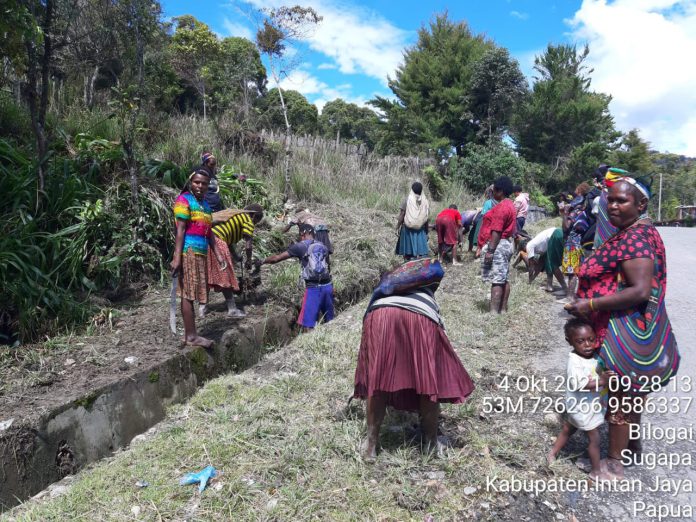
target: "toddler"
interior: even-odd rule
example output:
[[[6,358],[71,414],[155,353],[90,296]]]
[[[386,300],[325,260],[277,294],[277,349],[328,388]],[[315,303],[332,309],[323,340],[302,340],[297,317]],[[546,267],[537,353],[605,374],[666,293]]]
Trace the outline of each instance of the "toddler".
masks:
[[[565,325],[564,329],[566,340],[573,348],[568,360],[566,387],[566,414],[561,431],[548,455],[548,460],[550,464],[577,429],[586,432],[589,440],[588,451],[592,468],[589,476],[596,481],[600,474],[600,438],[598,429],[604,421],[607,394],[606,385],[609,379],[616,374],[612,371],[605,371],[595,351],[595,333],[593,327],[583,318],[571,318]]]

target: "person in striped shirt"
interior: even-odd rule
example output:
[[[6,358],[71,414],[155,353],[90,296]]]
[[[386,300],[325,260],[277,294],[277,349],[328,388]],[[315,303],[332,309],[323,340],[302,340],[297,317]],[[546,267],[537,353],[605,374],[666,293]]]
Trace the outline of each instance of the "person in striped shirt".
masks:
[[[233,258],[234,246],[241,240],[245,240],[246,256],[245,268],[250,271],[253,251],[253,236],[255,227],[263,218],[263,208],[257,204],[251,204],[222,223],[215,224],[212,228],[213,239],[225,262],[226,268],[221,270],[221,265],[211,258],[208,261],[208,285],[210,289],[222,292],[225,298],[228,310],[228,317],[241,318],[245,316],[244,312],[237,308],[234,298],[234,292],[239,290],[239,286],[233,270]],[[200,306],[199,315],[204,316],[207,310],[205,306]]]

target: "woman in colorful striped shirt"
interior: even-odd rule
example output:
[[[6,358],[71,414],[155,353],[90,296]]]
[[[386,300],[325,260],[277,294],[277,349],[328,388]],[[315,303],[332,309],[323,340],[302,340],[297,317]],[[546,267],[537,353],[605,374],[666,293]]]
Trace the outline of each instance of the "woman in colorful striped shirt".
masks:
[[[239,211],[224,222],[214,225],[212,229],[215,245],[222,256],[226,266],[225,268],[211,258],[208,259],[208,287],[224,294],[228,310],[228,317],[235,318],[241,318],[245,316],[244,312],[237,308],[234,299],[234,292],[239,290],[239,286],[233,270],[232,252],[236,243],[244,238],[246,246],[246,269],[251,270],[252,249],[253,245],[252,241],[255,227],[263,218],[263,208],[257,204],[252,204],[245,207],[244,211]],[[205,315],[206,309],[202,306],[201,315]]]
[[[207,258],[209,245],[212,249],[223,270],[225,262],[215,244],[211,235],[212,215],[209,205],[205,202],[205,195],[208,189],[210,178],[205,170],[199,169],[192,174],[185,188],[175,201],[174,210],[176,221],[176,243],[171,268],[173,277],[178,275],[181,309],[184,325],[186,345],[210,348],[214,341],[197,335],[192,302],[197,301],[204,306],[207,301]]]

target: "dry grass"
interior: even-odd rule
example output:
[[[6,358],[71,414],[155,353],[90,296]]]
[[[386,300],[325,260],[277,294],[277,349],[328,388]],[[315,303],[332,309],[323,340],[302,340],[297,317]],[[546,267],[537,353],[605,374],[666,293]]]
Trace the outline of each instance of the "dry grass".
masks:
[[[497,387],[502,376],[535,375],[534,361],[547,346],[548,297],[535,285],[527,286],[524,273],[515,276],[508,315],[492,316],[481,312],[488,289],[479,281],[477,264],[468,258],[465,266],[449,270],[438,294],[450,338],[478,388],[466,405],[443,407],[441,427],[452,443],[444,459],[423,456],[414,435],[415,416],[390,412],[384,424],[381,452],[375,465],[367,465],[356,456],[364,430],[363,404],[349,403],[365,301],[345,311],[339,318],[272,354],[258,366],[242,374],[224,376],[208,383],[185,405],[175,407],[154,434],[104,462],[92,466],[77,477],[66,494],[53,500],[31,502],[9,513],[9,520],[184,520],[422,520],[430,514],[437,520],[480,518],[494,520],[527,516],[537,521],[556,517],[540,500],[557,500],[552,494],[531,500],[527,495],[514,496],[486,491],[486,476],[545,478],[560,470],[571,473],[569,465],[548,467],[542,463],[554,431],[543,426],[543,413],[481,415],[484,396],[518,396],[518,392],[502,393]],[[177,486],[178,476],[211,464],[224,472],[218,482],[199,496],[193,487]],[[146,480],[152,485],[144,490],[134,487],[137,480]],[[141,512],[137,518],[131,510],[136,505]]]

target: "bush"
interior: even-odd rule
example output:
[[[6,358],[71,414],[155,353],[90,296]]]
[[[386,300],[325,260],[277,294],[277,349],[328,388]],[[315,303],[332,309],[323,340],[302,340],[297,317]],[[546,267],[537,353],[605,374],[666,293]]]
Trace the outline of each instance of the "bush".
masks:
[[[0,91],[0,121],[2,124],[0,127],[0,136],[10,139],[16,140],[29,141],[31,134],[31,124],[30,117],[26,109],[22,105],[17,105],[11,95],[4,91]]]
[[[454,178],[462,181],[471,190],[477,192],[483,192],[497,177],[505,175],[517,180],[524,177],[527,169],[526,162],[515,154],[511,148],[503,144],[489,146],[470,143],[465,146],[465,155],[455,160],[452,174]]]
[[[440,201],[445,191],[445,181],[434,166],[426,166],[423,172],[428,186],[430,194],[435,201]]]

